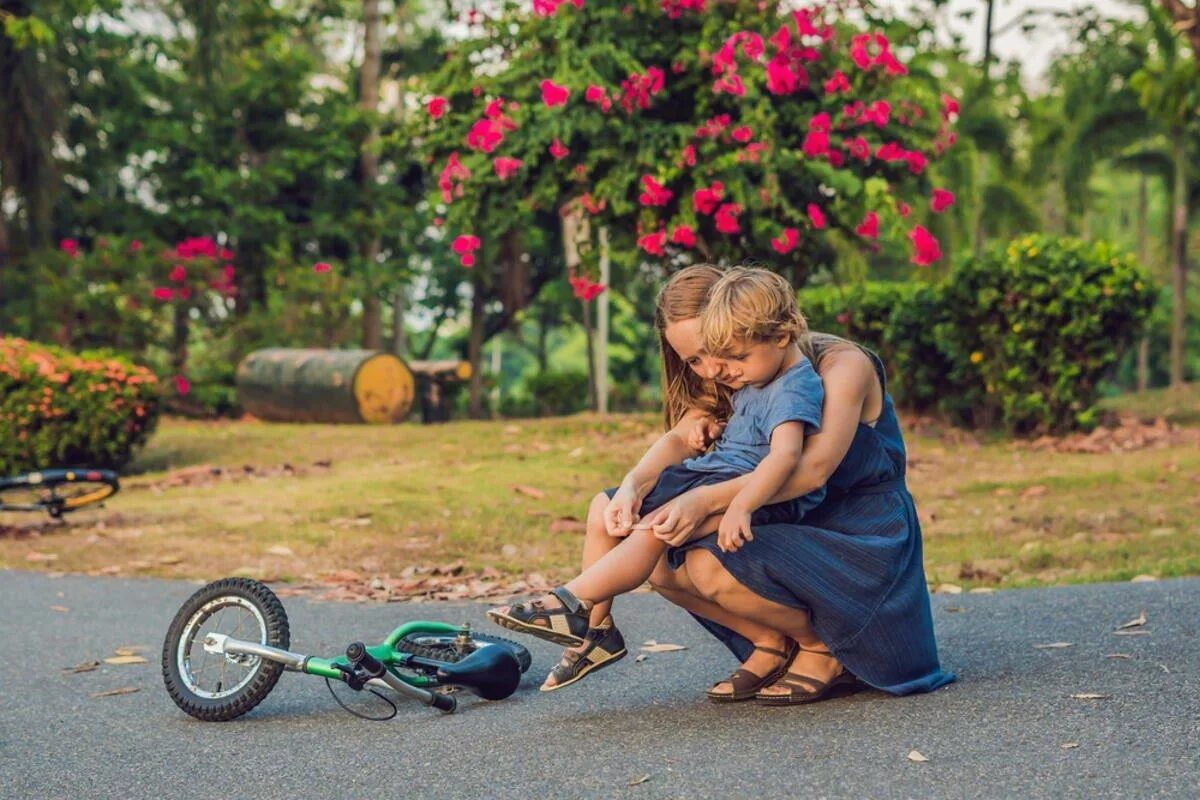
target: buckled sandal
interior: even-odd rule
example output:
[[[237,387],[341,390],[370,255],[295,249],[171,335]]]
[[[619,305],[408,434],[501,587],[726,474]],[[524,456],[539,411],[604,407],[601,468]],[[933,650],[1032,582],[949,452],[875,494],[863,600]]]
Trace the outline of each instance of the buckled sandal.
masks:
[[[780,686],[789,689],[788,694],[764,694],[760,692],[755,697],[759,704],[773,706],[799,705],[812,703],[851,693],[861,688],[858,678],[842,666],[841,672],[826,683],[812,676],[792,674],[786,671],[779,679],[767,686]],[[833,655],[828,651],[821,651],[809,650],[822,655]]]
[[[567,650],[561,660],[551,671],[548,676],[555,681],[552,685],[545,683],[539,688],[544,693],[564,688],[581,680],[588,675],[618,661],[627,655],[627,649],[623,637],[609,616],[602,626],[589,628],[585,636],[585,647],[581,650]]]
[[[793,659],[800,650],[799,645],[789,638],[786,650],[782,651],[774,648],[764,647],[753,648],[780,657],[784,659],[781,666],[766,676],[760,676],[744,668],[739,668],[729,678],[718,682],[705,693],[710,701],[717,703],[739,702],[754,699],[761,689],[777,681],[785,674]],[[716,692],[716,686],[727,682],[731,684],[732,692]]]
[[[488,618],[497,624],[514,631],[527,634],[568,647],[574,647],[584,643],[589,627],[589,608],[585,608],[583,603],[568,590],[563,587],[556,587],[550,591],[563,604],[557,608],[547,608],[541,599],[529,600],[506,607],[493,608],[486,612]]]

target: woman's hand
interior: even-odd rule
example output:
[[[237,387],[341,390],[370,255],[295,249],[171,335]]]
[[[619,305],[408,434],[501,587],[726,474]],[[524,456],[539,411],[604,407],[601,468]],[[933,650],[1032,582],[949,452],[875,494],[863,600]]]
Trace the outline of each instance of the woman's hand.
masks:
[[[701,487],[684,493],[660,507],[641,521],[638,526],[651,529],[657,538],[671,546],[679,546],[701,535],[701,527],[710,514],[708,498]]]
[[[607,533],[611,536],[618,537],[625,537],[629,535],[633,526],[638,520],[638,513],[643,498],[632,488],[623,483],[617,490],[603,512],[603,517]]]

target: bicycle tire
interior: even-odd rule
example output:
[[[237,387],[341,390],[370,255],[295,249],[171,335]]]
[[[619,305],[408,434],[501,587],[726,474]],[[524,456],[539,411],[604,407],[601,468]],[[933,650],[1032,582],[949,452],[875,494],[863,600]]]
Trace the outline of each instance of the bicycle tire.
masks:
[[[206,697],[199,693],[184,659],[204,621],[222,607],[222,601],[245,608],[248,603],[255,611],[263,629],[258,638],[271,647],[286,649],[290,646],[290,630],[286,612],[278,598],[264,583],[246,578],[226,578],[209,584],[196,592],[182,605],[173,620],[164,641],[162,657],[162,672],[165,686],[176,705],[187,714],[204,721],[228,721],[243,715],[258,705],[273,689],[284,669],[282,664],[255,657],[249,658],[256,663],[235,689],[225,694],[213,693],[220,696]],[[192,631],[192,642],[184,638]]]
[[[28,511],[44,511],[55,517],[102,501],[116,494],[120,490],[119,477],[115,471],[110,470],[83,468],[68,468],[35,471],[0,480],[0,506],[4,506],[5,510]],[[28,502],[15,504],[4,502],[6,492],[10,496],[20,493],[36,493],[37,497]],[[70,486],[76,491],[66,495],[59,494],[59,487]]]

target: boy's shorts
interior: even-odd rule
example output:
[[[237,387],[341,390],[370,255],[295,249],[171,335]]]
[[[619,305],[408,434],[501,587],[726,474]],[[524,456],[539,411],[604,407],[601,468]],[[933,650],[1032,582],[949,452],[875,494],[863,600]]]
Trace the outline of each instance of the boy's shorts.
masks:
[[[643,500],[638,515],[643,518],[675,498],[696,487],[719,484],[742,476],[737,472],[712,472],[691,470],[680,465],[672,465],[663,470],[656,484]],[[815,505],[812,494],[779,503],[763,506],[751,514],[751,525],[762,525],[778,523],[796,523]],[[603,490],[611,500],[617,488]]]

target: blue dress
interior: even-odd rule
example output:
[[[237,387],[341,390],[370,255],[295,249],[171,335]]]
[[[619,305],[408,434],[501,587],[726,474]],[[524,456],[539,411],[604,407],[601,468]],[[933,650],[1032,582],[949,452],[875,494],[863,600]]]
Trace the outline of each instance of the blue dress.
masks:
[[[829,479],[826,498],[799,523],[754,525],[754,539],[735,552],[725,553],[718,548],[715,534],[668,550],[668,563],[677,568],[688,550],[699,547],[710,551],[741,584],[768,600],[810,612],[813,629],[845,668],[873,687],[898,695],[934,690],[956,679],[940,667],[923,564],[921,530],[913,499],[905,484],[906,456],[900,425],[886,387],[883,365],[875,354],[868,351],[885,391],[882,413],[874,427],[860,423],[846,456]],[[697,617],[702,625],[724,642],[741,662],[748,658],[753,647],[747,639],[713,622]]]

